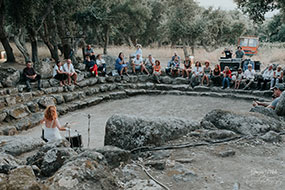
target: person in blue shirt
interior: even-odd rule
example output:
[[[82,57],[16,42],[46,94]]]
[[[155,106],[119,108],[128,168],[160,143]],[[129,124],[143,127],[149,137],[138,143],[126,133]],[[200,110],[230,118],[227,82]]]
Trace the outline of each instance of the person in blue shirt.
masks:
[[[123,74],[124,71],[125,73],[128,77],[127,68],[127,63],[125,63],[124,58],[124,54],[121,52],[120,51],[118,58],[116,60],[115,64],[115,68],[118,72],[121,77]]]
[[[273,94],[275,98],[271,103],[262,102],[256,101],[253,102],[253,106],[255,107],[257,106],[261,106],[273,109],[274,111],[279,101],[281,95],[285,89],[283,84],[277,84],[273,89]]]

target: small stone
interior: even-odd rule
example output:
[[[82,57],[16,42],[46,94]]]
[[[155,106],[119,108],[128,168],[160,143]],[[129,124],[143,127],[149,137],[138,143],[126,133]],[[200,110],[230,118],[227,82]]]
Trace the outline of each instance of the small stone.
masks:
[[[228,157],[233,156],[237,153],[233,150],[226,150],[228,151],[223,151],[218,153],[218,156],[223,157]]]

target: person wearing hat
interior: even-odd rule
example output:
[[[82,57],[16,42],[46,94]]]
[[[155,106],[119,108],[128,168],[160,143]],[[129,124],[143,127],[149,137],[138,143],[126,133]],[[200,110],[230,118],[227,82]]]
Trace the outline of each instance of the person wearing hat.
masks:
[[[143,57],[142,50],[142,45],[138,44],[136,45],[137,49],[135,53],[135,57],[137,54],[140,54],[141,59]]]
[[[256,106],[262,106],[273,109],[273,110],[275,109],[277,105],[281,95],[284,90],[284,85],[282,84],[276,84],[274,88],[273,89],[273,96],[276,98],[270,103],[255,101],[253,103],[254,108]]]
[[[248,64],[248,69],[244,72],[244,76],[246,84],[248,84],[242,89],[245,90],[249,89],[249,88],[254,81],[255,75],[255,70],[253,69],[251,64]]]

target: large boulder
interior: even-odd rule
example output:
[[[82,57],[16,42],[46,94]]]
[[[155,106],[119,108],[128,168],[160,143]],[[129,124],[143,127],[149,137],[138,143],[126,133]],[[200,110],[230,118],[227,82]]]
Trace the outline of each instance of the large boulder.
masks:
[[[10,155],[5,153],[1,153],[0,156],[0,173],[8,174],[10,170],[17,168],[19,165],[23,164],[22,161],[19,160]]]
[[[106,64],[106,68],[107,72],[108,73],[115,69],[115,62],[117,58],[118,57],[108,55],[104,55],[101,57],[105,60]]]
[[[0,68],[0,84],[1,82],[4,87],[12,87],[16,86],[16,84],[20,81],[20,77],[21,77],[20,71],[17,70],[13,68]]]
[[[0,136],[0,151],[2,151],[6,153],[14,156],[18,156],[24,153],[29,152],[35,149],[44,145],[44,141],[40,138],[36,138],[24,136],[20,136],[20,135],[16,137],[4,136]]]
[[[98,152],[102,154],[103,154],[109,165],[109,166],[113,167],[117,167],[119,166],[121,162],[128,162],[130,159],[130,151],[124,150],[117,147],[111,146],[105,146],[103,147],[95,150]]]
[[[277,115],[281,116],[285,116],[285,93],[284,91],[281,95],[277,105],[275,109]]]
[[[279,131],[285,130],[285,122],[275,119],[271,117],[266,117],[262,114],[256,113],[243,113],[221,110],[212,110],[203,118],[201,122],[201,126],[208,129],[223,129],[232,131],[239,134],[246,135],[262,135],[271,130],[277,132],[281,132]]]
[[[104,141],[105,145],[109,145],[116,146],[123,149],[130,150],[138,147],[150,145],[161,145],[170,140],[176,139],[198,128],[199,124],[193,121],[177,118],[150,118],[140,117],[125,115],[114,115],[110,118],[109,118],[106,124],[105,137]]]
[[[49,59],[42,61],[34,65],[35,70],[40,74],[42,78],[46,79],[47,78],[51,78],[53,73],[53,67],[55,64],[56,63],[52,63]]]
[[[273,109],[261,106],[255,106],[257,107],[252,107],[250,111],[251,112],[261,113],[262,114],[266,116],[272,117],[276,119],[279,119],[279,117]]]
[[[7,182],[7,189],[12,190],[26,189],[29,190],[39,190],[44,188],[44,186],[38,182],[31,166],[21,166],[11,171],[10,170]]]
[[[68,162],[57,171],[48,181],[48,185],[50,189],[59,190],[67,190],[71,189],[76,190],[83,190],[81,189],[90,190],[94,190],[92,189],[101,190],[107,190],[120,189],[116,181],[105,162],[101,160],[88,157],[79,156]]]

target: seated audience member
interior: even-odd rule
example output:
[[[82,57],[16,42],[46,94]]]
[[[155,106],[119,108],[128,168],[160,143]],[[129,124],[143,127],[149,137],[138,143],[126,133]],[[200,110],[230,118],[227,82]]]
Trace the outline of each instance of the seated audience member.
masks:
[[[147,71],[146,72],[149,76],[149,71],[146,69],[144,63],[143,65],[143,60],[140,56],[142,55],[140,54],[136,54],[136,58],[134,60],[132,66],[133,72],[135,75],[136,71],[141,71],[139,72],[143,73],[143,71]]]
[[[84,62],[83,62],[85,65],[86,70],[90,71],[91,73],[91,70],[96,63],[95,62],[95,61],[90,59],[90,56],[86,56]]]
[[[150,53],[148,57],[145,61],[145,66],[148,71],[150,71],[151,74],[153,70],[153,66],[155,65],[155,60]]]
[[[156,59],[155,64],[153,67],[153,74],[155,79],[159,84],[160,82],[159,78],[161,74],[161,69],[160,62],[161,61],[157,60]]]
[[[171,59],[168,63],[166,69],[165,67],[166,74],[170,74],[171,73],[171,69],[173,66],[176,55],[178,58],[180,64],[180,56],[177,55],[177,52],[174,52],[174,54]]]
[[[172,55],[172,57],[171,61],[174,61],[175,57],[177,56],[180,63],[181,58],[180,57],[175,50],[173,57]]]
[[[203,85],[205,78],[207,82],[207,86],[209,86],[209,80],[211,76],[212,71],[209,65],[210,65],[209,61],[206,61],[205,63],[205,67],[203,69],[203,75],[201,83],[201,85]]]
[[[32,88],[31,87],[30,82],[34,82],[36,81],[38,82],[37,86],[38,90],[41,90],[41,75],[36,74],[36,73],[33,67],[32,68],[32,64],[29,60],[26,64],[26,68],[24,68],[23,73],[23,78],[27,86],[27,91],[30,92]]]
[[[177,55],[174,59],[173,63],[172,61],[171,73],[174,78],[175,75],[179,76],[180,74],[180,62],[178,58],[178,57]]]
[[[222,87],[224,90],[226,87],[227,84],[227,88],[230,88],[230,83],[232,76],[231,77],[231,72],[228,66],[226,66],[223,72],[223,76]]]
[[[272,88],[277,84],[282,83],[283,78],[283,74],[282,67],[280,66],[278,66],[276,70],[277,71],[274,71],[273,77],[271,81],[271,88]]]
[[[72,65],[71,59],[67,59],[67,62],[63,65],[63,69],[66,73],[68,77],[68,85],[71,85],[71,80],[73,79],[75,85],[77,85],[77,73],[75,71],[73,64]]]
[[[191,71],[192,73],[191,61],[189,57],[190,56],[186,56],[183,64],[184,65],[184,69],[182,71],[182,77],[186,76],[185,75],[185,72],[188,80],[190,76],[191,73],[192,75]]]
[[[190,79],[190,84],[192,87],[193,88],[195,86],[194,83],[195,82],[199,84],[200,84],[202,75],[203,75],[203,70],[200,62],[198,61],[196,61],[195,66],[193,69],[192,74],[191,81]]]
[[[262,75],[262,77],[258,79],[257,89],[260,90],[258,89],[262,90],[265,90],[268,82],[272,82],[271,81],[273,77],[273,67],[272,65],[268,65],[270,66],[266,69]],[[261,83],[263,82],[263,84],[261,87]]]
[[[221,70],[219,65],[217,64],[216,64],[212,72],[212,76],[211,79],[213,82],[214,86],[221,86]]]
[[[248,68],[247,69],[244,73],[244,75],[246,86],[242,89],[245,90],[249,89],[253,82],[254,82],[255,74],[255,70],[253,69],[251,64],[248,64]]]
[[[85,56],[89,56],[91,60],[94,60],[95,62],[95,57],[96,59],[94,49],[90,46],[92,45],[87,45],[86,49],[85,50]]]
[[[276,84],[274,88],[273,86],[273,94],[275,98],[271,103],[260,102],[258,101],[254,101],[253,104],[254,108],[256,106],[261,106],[273,109],[273,111],[276,107],[281,95],[284,90],[284,85],[279,83],[278,85]]]
[[[60,81],[60,86],[66,85],[66,80],[68,77],[67,73],[65,72],[64,71],[62,66],[62,62],[61,61],[57,61],[56,64],[53,69],[53,77],[58,80]]]
[[[116,60],[115,64],[115,68],[118,72],[121,77],[123,74],[124,71],[125,73],[128,77],[127,69],[128,69],[127,67],[127,63],[125,63],[124,58],[124,54],[121,52],[120,51],[118,58]]]
[[[239,89],[240,84],[243,78],[243,73],[241,68],[239,68],[238,71],[237,75],[235,77],[235,85],[234,89]]]
[[[235,56],[237,58],[239,58],[243,59],[245,54],[246,53],[242,50],[241,46],[238,46],[237,51],[236,49]]]
[[[49,142],[63,139],[63,137],[61,136],[59,131],[63,131],[70,130],[60,124],[58,118],[56,108],[55,106],[48,106],[45,111],[44,114],[44,118],[40,121],[41,125],[43,123],[45,123],[45,125],[43,129],[43,133],[42,137],[44,141],[45,140]]]
[[[104,59],[103,59],[101,54],[98,54],[96,58],[96,64],[98,68],[99,71],[102,71],[104,77],[106,74],[106,64]],[[98,73],[97,74],[98,76]]]

